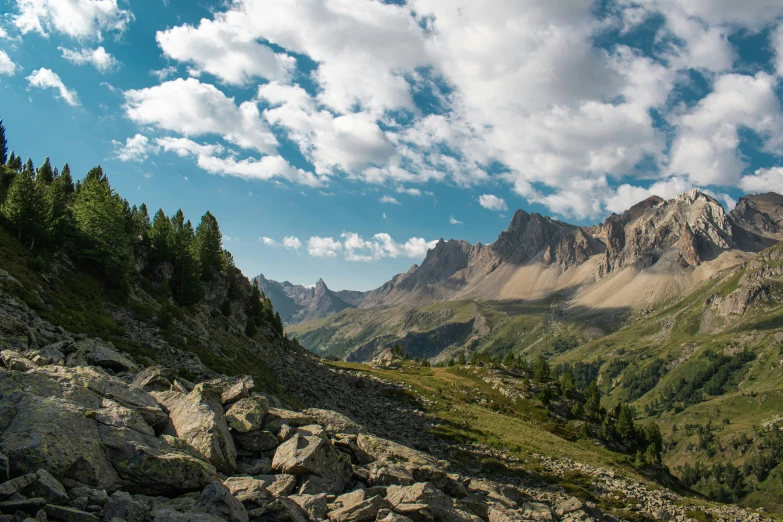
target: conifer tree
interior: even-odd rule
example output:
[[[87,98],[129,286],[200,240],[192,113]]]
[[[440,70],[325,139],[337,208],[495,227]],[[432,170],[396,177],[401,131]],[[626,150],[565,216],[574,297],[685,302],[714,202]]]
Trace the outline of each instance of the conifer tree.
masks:
[[[133,206],[131,212],[131,227],[134,240],[147,244],[149,232],[151,227],[151,223],[146,204],[142,203],[140,207]]]
[[[208,211],[201,219],[201,221],[196,230],[196,246],[198,253],[198,257],[201,268],[201,278],[205,281],[211,280],[213,269],[222,270],[223,255],[222,238],[216,218]]]
[[[467,363],[464,351],[459,355],[458,359],[458,363],[459,365],[463,365],[467,364]]]
[[[66,183],[62,176],[57,176],[46,191],[46,206],[47,236],[51,243],[58,245],[62,243],[68,227],[69,217],[69,203],[70,197],[66,188]]]
[[[511,368],[515,366],[515,358],[512,352],[508,352],[504,358],[503,363],[503,365],[507,367],[507,368]]]
[[[46,157],[43,164],[41,166],[37,171],[36,180],[47,185],[51,184],[54,180],[54,173],[50,161],[49,157]]]
[[[21,158],[15,155],[13,150],[7,161],[6,166],[10,169],[17,172],[22,169]]]
[[[28,156],[28,158],[23,168],[26,172],[30,174],[34,179],[36,171],[34,167],[32,160]]]
[[[628,405],[621,405],[617,419],[616,430],[622,441],[627,443],[633,441],[635,436],[635,429],[633,419],[634,414],[633,409]]]
[[[273,325],[276,331],[281,335],[283,335],[284,331],[283,322],[279,312],[275,312],[274,317]]]
[[[34,180],[32,171],[26,169],[16,175],[9,188],[7,196],[2,208],[2,213],[11,225],[17,230],[17,238],[32,250],[35,245],[36,238],[40,236],[45,228],[45,212],[44,201],[39,186]]]
[[[599,390],[595,381],[591,381],[586,390],[585,395],[585,410],[587,414],[596,418],[600,412],[600,408],[601,395]]]
[[[165,214],[163,210],[159,209],[154,216],[149,233],[149,242],[153,252],[153,260],[156,262],[171,261],[170,245],[172,230],[171,222]]]
[[[79,236],[79,247],[77,251],[77,257],[111,276],[112,280],[122,286],[126,285],[130,267],[130,258],[131,254],[126,227],[125,201],[114,192],[105,176],[87,176],[81,184],[72,206],[72,210],[74,226]]]
[[[174,299],[181,305],[185,306],[194,304],[200,300],[203,294],[200,278],[201,273],[195,246],[195,234],[191,222],[186,219],[181,209],[171,218],[172,230],[170,244],[173,269],[171,286]]]
[[[66,194],[73,194],[75,190],[74,184],[69,165],[66,163],[63,167],[60,177],[63,179],[63,186],[65,190]]]
[[[0,165],[4,165],[8,162],[8,157],[7,140],[5,134],[5,128],[3,124],[3,120],[0,118]]]

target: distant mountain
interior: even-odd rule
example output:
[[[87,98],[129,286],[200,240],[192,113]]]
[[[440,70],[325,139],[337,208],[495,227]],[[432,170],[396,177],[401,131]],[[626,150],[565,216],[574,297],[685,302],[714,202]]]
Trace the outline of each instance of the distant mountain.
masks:
[[[367,292],[345,290],[337,292],[330,290],[321,278],[314,287],[308,287],[301,285],[295,285],[287,281],[282,282],[266,279],[262,274],[256,277],[260,288],[271,300],[275,308],[281,315],[284,322],[290,324],[324,318],[348,308],[355,308],[364,298]]]
[[[541,349],[555,342],[568,343],[605,334],[623,325],[627,317],[686,295],[722,271],[749,262],[756,253],[783,239],[783,197],[773,193],[743,197],[730,214],[710,195],[694,190],[669,200],[653,196],[591,227],[574,226],[539,214],[517,210],[506,230],[491,245],[471,244],[463,240],[440,240],[422,262],[354,302],[358,310],[344,310],[322,323],[300,324],[289,330],[314,351],[354,361],[370,360],[379,352],[399,342],[411,355],[443,360],[461,351],[503,351],[526,345]],[[529,317],[525,325],[511,320],[520,313]]]

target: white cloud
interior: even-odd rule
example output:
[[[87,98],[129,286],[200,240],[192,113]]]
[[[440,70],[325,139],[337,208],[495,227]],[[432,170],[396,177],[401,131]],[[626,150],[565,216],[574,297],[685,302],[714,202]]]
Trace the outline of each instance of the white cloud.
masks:
[[[732,185],[738,182],[741,174],[745,167],[745,162],[738,148],[740,140],[738,132],[740,127],[752,129],[760,135],[768,151],[783,152],[783,117],[775,90],[777,81],[774,77],[761,72],[754,76],[727,74],[716,79],[713,91],[689,111],[677,118],[678,135],[672,146],[671,161],[668,169],[670,174],[685,174],[698,185]]]
[[[211,174],[226,175],[247,179],[270,180],[281,178],[296,183],[308,186],[319,186],[323,184],[322,180],[311,173],[291,166],[284,158],[278,155],[272,155],[264,156],[259,159],[250,158],[239,160],[232,157],[222,158],[213,156],[199,155],[197,159],[198,166]]]
[[[10,76],[14,75],[17,67],[18,67],[10,58],[8,54],[4,51],[0,49],[0,74],[5,74]]]
[[[783,21],[772,34],[772,45],[775,52],[775,64],[777,75],[783,77]]]
[[[385,219],[383,220],[387,219],[387,216],[385,212],[383,212],[382,215],[382,219]]]
[[[31,87],[35,87],[45,89],[54,89],[65,102],[73,106],[79,106],[79,101],[78,96],[75,90],[67,88],[58,75],[49,69],[45,68],[41,68],[34,71],[27,78],[28,83]]]
[[[775,167],[766,169],[759,169],[751,175],[742,176],[739,185],[744,191],[754,193],[776,192],[783,195],[783,167]]]
[[[185,138],[164,137],[156,139],[156,144],[163,150],[167,152],[173,152],[181,157],[186,157],[190,155],[199,156],[214,156],[222,153],[225,149],[221,145],[211,144],[200,144],[189,139]]]
[[[452,216],[450,216],[449,219],[449,223],[453,225],[456,225],[463,224],[463,222],[459,220]]]
[[[347,261],[372,261],[387,257],[395,258],[399,257],[418,258],[423,258],[428,250],[436,245],[437,241],[428,242],[421,238],[411,238],[404,243],[399,243],[393,240],[388,233],[376,233],[371,240],[365,240],[355,232],[347,232],[342,234],[344,255]]]
[[[397,199],[393,197],[388,195],[384,195],[379,200],[381,203],[392,204],[400,205],[400,203]]]
[[[498,211],[503,211],[508,209],[507,205],[504,199],[503,199],[491,194],[484,194],[479,196],[478,200],[480,205],[484,208],[491,210]]]
[[[8,38],[8,35],[5,29],[1,26],[0,27],[0,39],[3,39]]]
[[[251,32],[242,27],[223,22],[221,15],[216,15],[217,20],[202,19],[197,27],[186,25],[175,27],[156,33],[156,40],[166,56],[176,61],[195,64],[192,69],[194,76],[206,71],[226,83],[236,85],[243,85],[258,77],[273,80],[285,81],[289,79],[296,64],[296,59],[283,53],[276,53],[266,45],[260,44]]]
[[[227,141],[241,147],[267,154],[275,153],[278,141],[262,119],[256,103],[251,101],[243,102],[238,106],[222,92],[212,85],[202,83],[194,78],[169,81],[157,86],[143,89],[125,91],[125,112],[130,119],[141,124],[152,125],[162,129],[176,132],[188,137],[208,135],[220,135]]]
[[[338,251],[342,250],[342,244],[331,237],[325,237],[313,236],[308,241],[307,247],[309,255],[316,257],[336,257]]]
[[[116,149],[115,153],[117,158],[124,162],[131,161],[141,161],[147,158],[151,151],[151,145],[147,137],[137,133],[135,136],[127,138],[125,144],[115,140],[111,141]]]
[[[422,191],[421,190],[416,188],[412,188],[398,187],[396,190],[396,192],[401,194],[405,194],[418,197],[422,195]]]
[[[301,241],[295,236],[288,236],[284,238],[283,243],[284,247],[298,251],[298,250],[302,245]]]
[[[394,154],[394,146],[378,125],[376,118],[368,113],[350,113],[337,116],[327,110],[318,108],[317,103],[302,87],[285,85],[275,81],[260,86],[257,93],[260,99],[269,103],[270,107],[264,111],[264,116],[271,125],[282,128],[287,134],[288,138],[297,143],[300,150],[314,166],[318,174],[329,174],[337,170],[354,173],[370,165],[384,163]]]
[[[265,245],[272,246],[277,246],[278,244],[274,239],[267,237],[259,237],[259,241],[263,242]]]
[[[100,73],[104,74],[119,67],[119,63],[114,56],[108,53],[102,45],[94,49],[90,49],[84,48],[78,51],[62,47],[58,47],[62,54],[63,58],[76,65],[92,64]]]
[[[134,16],[130,10],[121,8],[116,0],[16,0],[17,14],[12,16],[14,23],[22,33],[37,32],[45,36],[54,31],[76,38],[93,38],[101,41],[103,31],[115,31],[120,33],[124,32],[130,22],[134,20]]]
[[[160,83],[177,73],[177,68],[173,66],[168,66],[161,69],[155,70],[150,70],[150,75],[151,75],[157,78]]]

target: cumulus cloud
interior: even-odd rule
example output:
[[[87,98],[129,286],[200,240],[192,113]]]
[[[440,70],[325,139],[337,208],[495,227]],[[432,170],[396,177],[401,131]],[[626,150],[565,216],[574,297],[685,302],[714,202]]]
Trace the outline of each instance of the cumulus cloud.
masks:
[[[194,74],[206,72],[229,84],[242,85],[257,77],[273,80],[288,80],[295,68],[296,59],[283,53],[276,53],[269,47],[259,43],[253,35],[243,28],[223,21],[219,14],[216,21],[202,19],[198,26],[184,25],[157,32],[156,40],[166,56],[179,62],[192,63]]]
[[[309,255],[316,257],[336,257],[338,251],[342,250],[342,244],[331,237],[325,237],[313,236],[308,241],[307,246]]]
[[[150,140],[145,136],[137,133],[135,136],[127,138],[124,144],[115,140],[111,141],[115,148],[116,157],[123,162],[132,161],[140,161],[147,158],[151,151],[151,147]]]
[[[716,79],[713,91],[677,120],[679,133],[672,146],[671,161],[668,169],[670,173],[687,175],[693,182],[702,185],[731,185],[738,182],[746,163],[739,150],[740,139],[738,132],[741,127],[751,129],[760,135],[768,151],[783,152],[783,117],[775,90],[777,82],[773,76],[760,72],[754,76],[727,74]]]
[[[134,20],[132,12],[128,9],[121,8],[117,0],[16,0],[17,13],[12,16],[12,20],[22,34],[36,32],[44,36],[54,31],[76,38],[93,38],[101,41],[103,31],[114,31],[120,33],[124,32],[130,22]]]
[[[4,51],[0,49],[0,74],[3,74],[11,76],[15,74],[16,68],[18,67],[10,58],[8,54]]]
[[[58,47],[62,54],[63,58],[76,65],[82,65],[89,64],[94,66],[100,73],[104,74],[119,67],[119,63],[116,58],[107,52],[102,45],[94,49],[90,49],[84,48],[79,51],[62,47]]]
[[[480,205],[484,208],[491,210],[498,211],[504,211],[508,209],[507,205],[504,199],[503,199],[491,194],[484,194],[479,196],[478,200]]]
[[[450,216],[449,219],[449,223],[452,225],[456,225],[463,224],[463,222],[459,220],[452,216]]]
[[[415,196],[417,197],[422,195],[422,191],[421,190],[416,188],[412,188],[398,187],[396,190],[397,193],[410,195],[411,196]]]
[[[156,144],[164,151],[169,152],[173,152],[181,157],[186,157],[191,155],[198,156],[214,156],[220,154],[224,151],[224,147],[217,144],[201,144],[186,138],[164,137],[156,139]]]
[[[297,250],[301,248],[302,244],[300,240],[295,236],[286,236],[283,241],[283,246],[290,249]]]
[[[233,157],[222,158],[213,156],[199,155],[197,159],[198,166],[211,174],[226,175],[247,179],[270,180],[281,178],[299,184],[316,187],[322,185],[322,181],[311,173],[292,166],[281,156],[277,155],[264,156],[259,159],[251,158],[238,160]]]
[[[760,169],[756,171],[751,175],[742,176],[739,185],[744,191],[754,193],[763,193],[771,191],[783,194],[783,167],[775,167],[766,169]]]
[[[261,117],[259,109],[255,102],[249,101],[236,105],[233,99],[228,97],[214,86],[190,78],[169,81],[154,87],[125,91],[125,113],[132,120],[140,124],[151,125],[164,130],[173,131],[188,137],[211,135],[220,135],[227,141],[243,148],[267,154],[276,153],[278,141]]]
[[[28,84],[32,87],[55,90],[59,96],[68,104],[72,106],[76,106],[80,105],[79,99],[76,91],[65,86],[58,74],[46,68],[39,68],[27,77]]]
[[[783,77],[783,24],[782,22],[772,34],[772,45],[775,52],[775,64],[777,75]]]
[[[263,242],[265,245],[272,246],[277,246],[278,244],[274,239],[267,237],[259,237],[259,241]]]
[[[397,199],[392,196],[387,195],[383,195],[379,200],[381,203],[392,204],[400,205],[400,203]]]

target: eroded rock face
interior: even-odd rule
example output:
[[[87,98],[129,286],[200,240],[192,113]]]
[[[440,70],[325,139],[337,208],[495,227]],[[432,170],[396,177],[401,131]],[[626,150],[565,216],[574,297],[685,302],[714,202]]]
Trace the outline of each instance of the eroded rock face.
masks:
[[[169,422],[163,432],[175,436],[186,441],[219,471],[231,473],[236,467],[236,449],[228,428],[220,400],[220,390],[215,390],[202,383],[197,386],[188,394],[173,391],[165,392],[153,392],[154,397],[169,411]]]
[[[231,406],[226,413],[226,419],[228,424],[231,429],[241,433],[247,433],[257,431],[261,429],[263,425],[264,417],[269,409],[269,404],[266,398],[257,396],[242,398]]]

